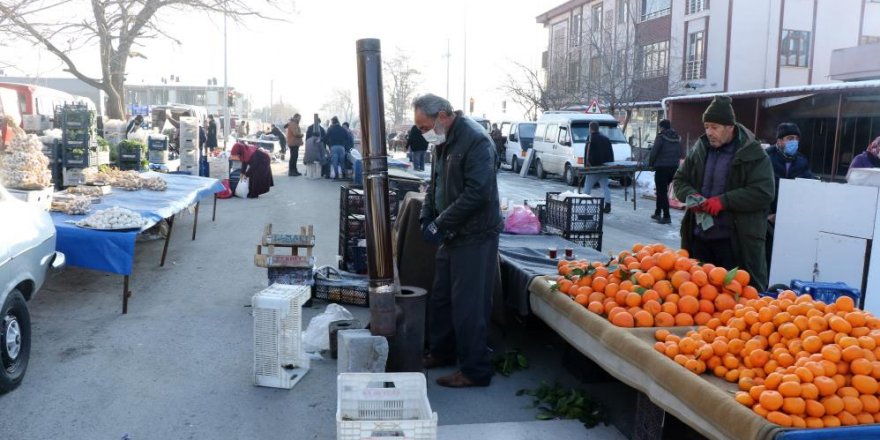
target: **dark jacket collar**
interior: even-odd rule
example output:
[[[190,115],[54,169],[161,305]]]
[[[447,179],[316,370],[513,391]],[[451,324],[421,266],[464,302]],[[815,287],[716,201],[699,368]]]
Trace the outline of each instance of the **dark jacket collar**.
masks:
[[[767,154],[757,140],[752,132],[740,124],[736,122],[736,134],[734,140],[736,147],[733,164],[744,162],[749,162],[759,160]],[[707,137],[704,133],[700,138],[700,143],[706,151],[711,147]]]

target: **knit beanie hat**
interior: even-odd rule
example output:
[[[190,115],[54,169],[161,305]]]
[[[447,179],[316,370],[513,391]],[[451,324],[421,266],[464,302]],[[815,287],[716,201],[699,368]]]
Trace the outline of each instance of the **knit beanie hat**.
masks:
[[[708,122],[731,126],[736,124],[735,115],[731,103],[732,102],[730,97],[723,95],[716,95],[703,114],[702,119],[704,123]]]
[[[792,123],[785,122],[778,125],[777,130],[777,134],[776,138],[781,139],[787,136],[792,135],[801,136],[799,128],[796,124]]]

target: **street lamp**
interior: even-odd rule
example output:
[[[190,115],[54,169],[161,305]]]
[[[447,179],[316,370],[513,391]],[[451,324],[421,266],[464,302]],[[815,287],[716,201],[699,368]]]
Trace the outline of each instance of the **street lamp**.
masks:
[[[223,36],[224,58],[224,97],[228,97],[228,68],[227,57],[228,53],[227,48],[227,2],[223,1],[223,8],[224,19],[223,24]],[[229,117],[229,107],[224,103],[223,107],[224,111],[223,140],[224,150],[226,150],[229,131],[230,120]]]

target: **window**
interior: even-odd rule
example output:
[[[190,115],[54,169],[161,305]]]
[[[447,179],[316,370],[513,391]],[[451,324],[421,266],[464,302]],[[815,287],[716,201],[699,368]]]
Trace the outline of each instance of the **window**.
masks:
[[[549,142],[551,143],[556,141],[558,132],[558,126],[555,124],[550,124],[552,125],[548,125],[547,131],[545,136],[544,138],[545,142]]]
[[[686,0],[686,14],[693,14],[707,9],[708,0]]]
[[[663,41],[643,46],[640,48],[639,61],[639,76],[642,78],[653,78],[668,75],[667,67],[668,41]]]
[[[603,20],[603,7],[601,3],[600,4],[593,6],[591,10],[591,27],[590,31],[596,47],[601,47],[602,45],[604,31]]]
[[[641,12],[641,21],[645,21],[664,16],[670,13],[671,4],[671,0],[640,0]]]
[[[617,22],[624,25],[629,18],[630,13],[629,8],[629,2],[632,0],[617,0]]]
[[[595,57],[590,59],[590,80],[594,87],[598,87],[598,85],[601,79],[601,58]]]
[[[569,60],[567,83],[569,91],[574,91],[577,89],[578,81],[578,64],[577,60]]]
[[[569,41],[571,47],[579,46],[581,39],[581,26],[582,18],[580,14],[573,16],[570,28],[570,37]]]
[[[810,39],[811,33],[808,31],[783,30],[780,49],[780,57],[779,64],[783,66],[805,67],[809,67],[810,45]]]
[[[703,63],[704,51],[705,50],[704,31],[697,31],[699,32],[690,33],[688,37],[688,47],[686,56],[685,75],[685,80],[698,79],[704,77]]]
[[[535,129],[534,136],[533,140],[539,142],[543,141],[545,132],[546,132],[546,128],[547,128],[545,124],[538,124]]]
[[[559,127],[558,141],[561,145],[562,144],[570,142],[569,136],[568,133],[568,127],[564,126]]]

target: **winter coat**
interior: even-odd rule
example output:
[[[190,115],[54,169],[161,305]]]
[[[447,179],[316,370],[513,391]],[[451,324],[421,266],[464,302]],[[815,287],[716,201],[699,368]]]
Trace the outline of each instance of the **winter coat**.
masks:
[[[873,168],[880,167],[880,159],[872,155],[866,151],[865,151],[855,156],[852,161],[849,168]]]
[[[328,129],[324,141],[328,146],[337,146],[337,145],[345,147],[348,143],[349,137],[347,130],[339,124],[332,124]]]
[[[809,166],[809,161],[804,155],[797,153],[793,159],[789,161],[781,151],[775,146],[771,146],[765,150],[770,160],[773,168],[775,184],[775,196],[771,206],[770,214],[776,213],[777,209],[779,183],[779,179],[814,178]],[[791,163],[787,171],[786,168],[786,163]]]
[[[270,134],[274,135],[278,140],[280,144],[282,147],[287,145],[286,137],[278,127],[273,125]]]
[[[306,134],[306,139],[311,138],[309,137],[317,136],[323,139],[326,135],[325,129],[319,125],[317,127],[313,124],[308,127]]]
[[[426,151],[428,147],[428,142],[424,138],[421,132],[417,126],[413,125],[409,132],[407,140],[407,145],[410,150],[415,152],[422,151]]]
[[[209,121],[208,125],[206,144],[206,148],[207,147],[212,149],[218,147],[217,132],[217,125],[215,121]]]
[[[287,125],[286,123],[284,127],[286,129],[287,135],[286,137],[288,146],[294,147],[303,145],[303,139],[304,135],[299,125],[290,121]]]
[[[588,156],[588,164],[591,166],[600,166],[606,163],[614,161],[614,155],[612,146],[609,138],[599,132],[591,133],[587,145],[589,151]]]
[[[649,166],[653,168],[677,168],[682,155],[681,152],[681,138],[674,129],[667,129],[660,133],[655,139],[649,157]]]
[[[731,214],[732,224],[731,245],[739,263],[738,267],[747,270],[751,276],[750,283],[760,292],[766,291],[768,280],[765,246],[767,226],[767,216],[775,194],[774,177],[771,162],[761,145],[749,130],[737,123],[736,128],[736,149],[727,179],[726,192],[720,196],[723,208]],[[703,134],[676,173],[673,182],[676,199],[684,203],[689,195],[699,193],[703,183],[705,163],[709,145],[708,138]],[[695,212],[686,211],[681,228],[681,239],[682,247],[692,253],[693,236],[695,225]]]
[[[499,205],[499,197],[494,166],[496,159],[494,145],[485,130],[473,120],[464,116],[460,112],[456,112],[456,117],[447,134],[446,143],[435,147],[435,153],[432,158],[432,176],[430,186],[426,194],[420,217],[421,222],[435,221],[439,230],[446,234],[445,241],[446,246],[456,246],[479,242],[500,233],[503,228]],[[438,191],[436,187],[440,173],[442,173],[442,192],[446,208],[439,212],[435,198]]]

